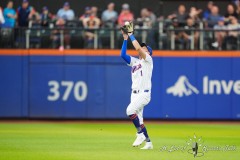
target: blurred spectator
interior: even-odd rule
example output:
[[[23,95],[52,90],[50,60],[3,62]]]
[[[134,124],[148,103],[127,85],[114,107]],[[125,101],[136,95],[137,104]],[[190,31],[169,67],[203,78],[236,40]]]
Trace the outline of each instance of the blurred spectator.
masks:
[[[92,6],[91,9],[91,15],[96,16],[94,17],[98,17],[98,8],[96,6]]]
[[[112,27],[114,26],[118,18],[118,13],[114,10],[115,4],[113,3],[109,3],[106,10],[102,13],[102,17],[101,17],[103,25],[105,26]]]
[[[153,24],[157,21],[157,17],[156,16],[151,9],[147,8],[149,9],[147,9],[149,13],[149,16]]]
[[[232,0],[232,2],[234,5],[234,10],[235,8],[237,15],[238,13],[238,19],[240,16],[240,0]]]
[[[240,1],[238,1],[237,6],[237,12],[240,17]]]
[[[240,24],[238,23],[238,19],[235,17],[231,17],[230,19],[231,23],[229,24],[228,24],[227,28],[229,31],[227,37],[225,38],[224,49],[228,49],[226,45],[227,45],[227,43],[231,44],[233,47],[233,49],[237,49],[237,44],[238,36],[240,35],[239,32],[240,28]]]
[[[52,18],[52,14],[51,14],[46,6],[45,5],[42,9],[41,20],[41,26],[46,27],[50,26],[49,25],[49,23]]]
[[[90,27],[91,29],[98,28],[99,27],[101,22],[99,18],[93,15],[89,16],[91,17],[87,17],[83,19],[83,23],[84,27],[89,29]]]
[[[14,28],[15,26],[15,24],[17,16],[15,10],[13,8],[13,2],[11,1],[9,1],[6,8],[5,8],[3,13],[4,15],[5,22],[3,26],[6,27],[10,28]]]
[[[89,48],[93,48],[94,41],[94,37],[96,36],[93,29],[96,29],[100,27],[100,24],[101,22],[99,18],[93,15],[89,16],[91,17],[87,17],[83,19],[83,25],[86,30],[85,34],[84,32],[84,37],[87,44],[87,46],[85,47]]]
[[[134,16],[133,13],[131,13],[129,5],[126,3],[122,5],[122,10],[118,18],[118,24],[119,26],[123,26],[126,21],[132,21],[134,20]]]
[[[185,24],[186,18],[187,20],[188,15],[186,11],[186,7],[182,4],[180,6],[179,4],[178,11],[168,16],[168,20],[169,19],[177,18],[179,25],[180,26],[184,26]]]
[[[155,38],[156,32],[153,30],[152,30],[154,23],[156,19],[156,16],[153,16],[150,10],[149,12],[149,9],[145,8],[144,8],[142,9],[141,10],[141,14],[140,12],[141,17],[137,18],[137,22],[135,24],[135,28],[148,29],[150,30],[147,30],[141,32],[144,34],[146,34],[146,42],[151,46],[154,48],[156,48],[157,42],[156,44]]]
[[[1,6],[0,9],[0,27],[1,27],[3,23],[4,25],[5,21],[3,14]]]
[[[215,31],[215,36],[216,42],[212,43],[212,45],[214,48],[218,48],[220,51],[222,48],[223,41],[226,35],[226,31],[223,31],[227,29],[227,28],[224,23],[224,19],[222,16],[220,19],[219,17],[218,24],[214,25],[214,30],[224,30],[222,31]]]
[[[81,16],[80,16],[79,20],[82,21],[82,20],[91,16],[91,7],[85,7],[85,13]]]
[[[196,7],[191,7],[190,9],[189,16],[196,22],[200,20],[200,17],[199,16],[202,11],[201,9],[197,9]]]
[[[168,29],[174,30],[175,31],[171,31],[167,33],[169,38],[170,36],[171,38],[171,34],[175,33],[174,34],[175,43],[177,44],[181,43],[181,41],[180,36],[179,36],[181,32],[179,30],[175,30],[175,29],[179,29],[180,27],[179,28],[179,23],[177,19],[178,18],[173,18],[171,21],[171,23],[168,27]]]
[[[60,18],[64,19],[65,20],[73,20],[75,17],[74,11],[71,9],[70,10],[70,6],[69,2],[65,2],[63,6],[63,8],[59,9],[59,11],[57,13],[57,17]]]
[[[146,8],[142,8],[140,13],[141,17],[137,18],[137,22],[135,24],[136,28],[152,28],[156,20],[156,16],[151,13],[153,12],[148,11],[150,10]]]
[[[64,30],[66,21],[62,18],[59,18],[56,22],[56,30],[53,30],[51,38],[53,41],[53,48],[58,48],[59,46],[59,49],[64,49],[64,45],[63,47],[61,41],[61,37],[62,35],[60,34],[63,34],[63,38],[64,44],[66,49],[70,49],[70,37],[69,32],[68,30]]]
[[[227,11],[225,15],[225,21],[229,22],[232,17],[238,18],[238,14],[236,10],[234,5],[232,4],[228,4],[227,9]]]
[[[29,4],[28,0],[23,0],[22,3],[23,4],[19,7],[18,7],[17,11],[18,21],[18,26],[23,27],[28,27],[29,19],[31,19],[36,13],[33,7],[29,6]]]
[[[232,2],[237,8],[240,3],[240,0],[232,0]]]
[[[40,27],[41,19],[41,18],[40,14],[36,11],[35,11],[33,7],[34,12],[31,12],[33,13],[29,15],[29,25],[27,25],[31,28],[34,27]]]
[[[148,28],[152,28],[152,25],[153,23],[150,18],[150,13],[147,8],[143,8],[141,11],[140,15],[142,16],[139,18],[137,18],[137,22],[135,27],[138,28],[143,28],[147,29]]]
[[[0,9],[0,28],[4,22],[5,24],[5,22],[3,14],[1,6]]]
[[[235,37],[236,38],[239,34],[240,24],[238,23],[238,19],[235,17],[231,17],[231,20],[230,18],[231,23],[227,26],[228,30],[237,30],[235,31],[229,31],[228,34],[229,37]]]
[[[188,17],[186,23],[186,25],[184,27],[184,31],[180,32],[178,36],[178,38],[180,38],[182,43],[184,44],[185,48],[186,49],[190,49],[190,45],[191,41],[195,40],[194,41],[194,45],[195,49],[197,48],[199,37],[199,32],[197,31],[192,31],[192,29],[195,29],[194,22],[194,20],[190,17]]]
[[[207,27],[212,28],[218,23],[218,21],[221,17],[219,14],[219,8],[217,6],[213,6],[211,10],[211,13],[208,17],[207,22]]]
[[[168,26],[169,29],[178,29],[179,28],[179,24],[177,18],[173,18],[171,22],[171,25]],[[178,35],[178,32],[180,31],[175,31],[175,35]]]
[[[212,8],[214,5],[213,1],[209,1],[207,5],[207,9],[203,12],[203,19],[207,20],[209,16],[211,13]]]
[[[150,10],[146,8],[142,8],[140,13],[141,17],[139,18],[137,18],[137,25],[136,27],[148,28],[152,28],[154,25],[156,21],[156,15]]]

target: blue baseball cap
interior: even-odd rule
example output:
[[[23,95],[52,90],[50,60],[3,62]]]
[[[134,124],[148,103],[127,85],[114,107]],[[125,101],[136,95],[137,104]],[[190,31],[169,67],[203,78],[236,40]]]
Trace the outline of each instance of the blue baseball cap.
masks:
[[[87,11],[91,10],[91,7],[87,6],[86,8],[85,6],[85,11]]]
[[[152,48],[145,43],[143,43],[142,42],[141,47],[145,47],[143,46],[147,47],[148,50],[151,56],[152,56]]]
[[[65,2],[64,5],[65,6],[70,6],[69,2]]]
[[[28,3],[28,0],[23,0],[22,3]]]
[[[48,10],[47,6],[45,6],[41,9],[44,10]]]

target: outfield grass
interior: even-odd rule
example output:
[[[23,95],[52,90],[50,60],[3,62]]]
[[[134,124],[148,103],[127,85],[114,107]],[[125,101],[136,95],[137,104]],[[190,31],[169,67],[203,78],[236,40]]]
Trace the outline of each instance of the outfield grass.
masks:
[[[240,160],[240,154],[239,150],[240,144],[240,124],[184,124],[154,123],[146,123],[146,125],[154,145],[154,150],[141,150],[138,148],[133,148],[131,145],[135,138],[135,130],[131,123],[102,123],[76,123],[53,123],[55,122],[46,123],[42,122],[38,123],[8,123],[0,122],[0,160],[189,160],[194,159],[192,155],[186,152],[176,151],[171,153],[166,151],[162,152],[159,150],[164,146],[181,146],[185,145],[189,136],[193,138],[194,132],[198,137],[202,136],[204,140],[204,144],[210,146],[216,146],[235,145],[238,149],[235,151],[215,151],[207,152],[203,157],[199,157],[196,159],[213,160]]]

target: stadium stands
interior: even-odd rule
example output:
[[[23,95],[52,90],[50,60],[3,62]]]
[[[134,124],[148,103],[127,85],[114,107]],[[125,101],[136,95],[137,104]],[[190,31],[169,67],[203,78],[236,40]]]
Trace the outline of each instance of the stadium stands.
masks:
[[[70,2],[64,2],[63,7],[60,8],[57,13],[51,13],[51,8],[47,6],[42,6],[42,11],[37,11],[28,0],[23,0],[21,5],[18,7],[8,3],[4,9],[3,5],[0,11],[4,18],[0,23],[0,48],[68,48],[66,49],[75,48],[116,49],[120,49],[122,39],[119,30],[120,25],[127,20],[133,20],[135,25],[136,30],[135,35],[142,41],[146,42],[155,49],[162,50],[240,50],[240,26],[239,22],[240,4],[234,1],[228,1],[226,8],[219,9],[218,2],[206,2],[206,8],[200,8],[196,6],[186,7],[184,3],[179,5],[176,10],[172,7],[172,13],[163,15],[159,15],[148,8],[142,8],[139,15],[132,10],[132,6],[128,4],[122,4],[120,13],[116,11],[114,3],[110,3],[104,8],[108,9],[99,11],[99,8],[95,6],[85,6],[85,13],[78,17]],[[219,26],[223,21],[223,25]]]

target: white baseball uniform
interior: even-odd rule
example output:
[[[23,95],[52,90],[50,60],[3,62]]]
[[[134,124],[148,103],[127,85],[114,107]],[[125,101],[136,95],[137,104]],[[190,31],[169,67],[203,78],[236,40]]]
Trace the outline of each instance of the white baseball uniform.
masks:
[[[142,123],[143,125],[143,112],[144,106],[145,106],[150,102],[151,98],[151,89],[152,85],[151,81],[153,66],[153,61],[151,56],[147,53],[146,54],[146,59],[140,59],[133,57],[131,57],[131,61],[129,65],[130,66],[132,67],[131,73],[132,75],[132,86],[131,101],[126,110],[127,115],[137,114],[141,125]]]

